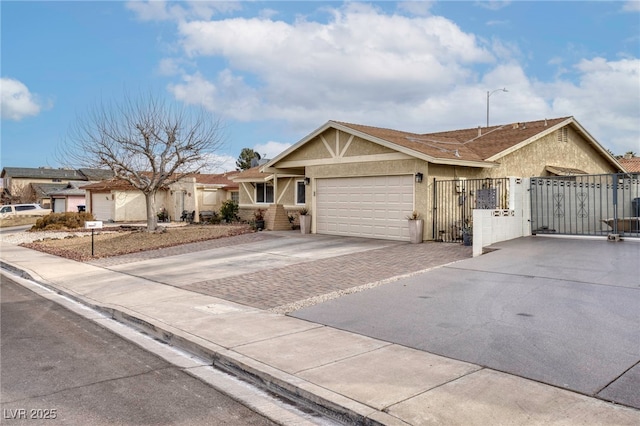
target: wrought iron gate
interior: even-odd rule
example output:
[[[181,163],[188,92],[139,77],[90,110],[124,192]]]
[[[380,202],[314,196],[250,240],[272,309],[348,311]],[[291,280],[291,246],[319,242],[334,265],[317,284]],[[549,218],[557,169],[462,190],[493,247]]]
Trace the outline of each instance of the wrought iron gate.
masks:
[[[531,229],[533,234],[552,233],[557,234],[605,236],[611,234],[617,234],[633,237],[640,237],[640,174],[609,174],[607,175],[585,175],[554,177],[543,177],[531,178],[530,183],[531,207]]]
[[[463,231],[472,227],[473,209],[507,209],[509,201],[508,190],[509,182],[507,178],[487,178],[485,179],[465,179],[434,181],[433,208],[433,236],[436,241],[449,242],[459,241],[463,239]]]

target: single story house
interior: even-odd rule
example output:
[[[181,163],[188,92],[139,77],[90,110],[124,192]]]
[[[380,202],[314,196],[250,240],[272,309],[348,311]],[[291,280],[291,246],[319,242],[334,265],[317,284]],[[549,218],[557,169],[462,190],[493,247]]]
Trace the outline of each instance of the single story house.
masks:
[[[276,229],[274,224],[283,222],[278,218],[304,206],[312,216],[312,232],[318,233],[399,240],[409,240],[406,217],[415,211],[425,220],[423,240],[435,239],[430,223],[433,217],[434,181],[518,177],[610,173],[624,170],[620,163],[590,135],[588,131],[573,117],[558,118],[485,127],[421,134],[335,121],[329,121],[262,166],[245,171],[232,179],[239,183],[239,205],[245,213],[260,208],[268,210],[272,216],[267,222],[267,229]]]
[[[79,188],[86,183],[71,182],[64,187],[64,188],[52,190],[47,193],[51,200],[52,211],[55,213],[68,212],[78,212],[81,208],[85,210],[86,202],[86,190]]]
[[[84,182],[97,181],[110,178],[114,174],[109,170],[81,168],[82,169],[44,167],[35,168],[15,167],[5,167],[0,174],[3,184],[2,196],[2,204],[25,202],[36,202],[47,208],[51,208],[52,203],[49,191],[57,189],[61,189],[71,182]]]
[[[238,199],[238,184],[229,179],[238,172],[228,172],[220,174],[196,174],[185,177],[159,190],[156,196],[156,207],[158,211],[164,209],[171,220],[179,221],[184,211],[193,212],[196,222],[199,217],[199,212],[207,210],[219,210],[222,202],[228,199]],[[87,211],[92,212],[96,220],[119,222],[146,221],[146,202],[144,194],[129,183],[118,179],[112,179],[88,185],[82,187],[87,193]]]

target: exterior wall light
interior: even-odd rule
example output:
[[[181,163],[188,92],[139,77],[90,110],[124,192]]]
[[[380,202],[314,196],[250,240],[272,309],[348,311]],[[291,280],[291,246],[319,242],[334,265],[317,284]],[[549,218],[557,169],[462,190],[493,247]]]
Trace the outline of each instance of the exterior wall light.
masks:
[[[423,173],[419,172],[418,171],[415,175],[415,182],[418,183],[422,183],[423,179]]]
[[[309,177],[305,177],[304,179],[304,183],[305,185],[309,185],[310,183],[310,179]]]

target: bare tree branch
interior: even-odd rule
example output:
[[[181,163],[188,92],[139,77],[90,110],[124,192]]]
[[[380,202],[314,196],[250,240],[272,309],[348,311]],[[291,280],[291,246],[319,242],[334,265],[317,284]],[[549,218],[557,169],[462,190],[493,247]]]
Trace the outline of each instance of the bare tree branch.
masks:
[[[194,112],[168,103],[157,96],[151,94],[135,98],[125,95],[121,101],[108,103],[101,102],[80,117],[70,130],[68,137],[58,151],[59,163],[88,168],[107,168],[113,171],[115,177],[126,181],[143,193],[147,199],[147,214],[148,230],[155,230],[157,220],[153,201],[158,190],[177,181],[186,176],[199,172],[206,164],[207,156],[220,150],[223,145],[222,127],[219,119],[201,109]]]

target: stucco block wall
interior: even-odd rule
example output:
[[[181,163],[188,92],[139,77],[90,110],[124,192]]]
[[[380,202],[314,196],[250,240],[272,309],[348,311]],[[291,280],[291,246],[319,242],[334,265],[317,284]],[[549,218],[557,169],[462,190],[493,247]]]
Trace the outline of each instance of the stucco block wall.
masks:
[[[529,179],[523,179],[511,177],[509,180],[509,209],[505,210],[485,210],[473,209],[473,257],[478,256],[482,254],[483,248],[495,243],[525,236],[531,235],[531,227],[530,200],[529,191],[530,183]]]

